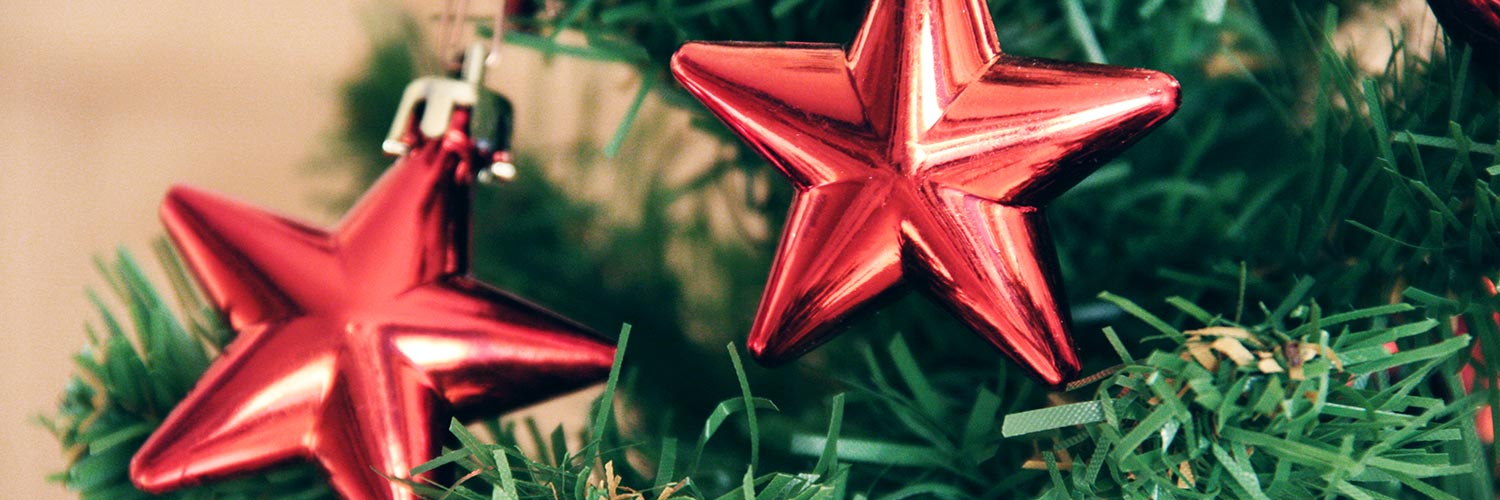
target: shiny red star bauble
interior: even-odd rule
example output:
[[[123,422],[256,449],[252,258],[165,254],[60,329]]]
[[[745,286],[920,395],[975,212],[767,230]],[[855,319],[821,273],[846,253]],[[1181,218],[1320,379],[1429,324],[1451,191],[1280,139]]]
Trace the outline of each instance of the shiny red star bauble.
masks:
[[[199,190],[176,187],[167,197],[160,212],[176,246],[238,336],[133,458],[130,477],[143,491],[158,492],[251,471],[296,458],[314,459],[328,474],[333,488],[347,500],[417,499],[409,487],[387,479],[409,477],[409,470],[437,456],[450,416],[464,418],[518,407],[602,380],[612,364],[614,348],[578,324],[467,277],[470,194],[476,148],[467,134],[469,110],[455,109],[447,133],[433,140],[414,133],[415,143],[331,233]]]
[[[796,194],[747,346],[762,361],[774,363],[794,358],[828,340],[855,313],[908,284],[927,291],[989,341],[1049,385],[1063,384],[1080,369],[1062,309],[1055,254],[1040,207],[1080,180],[1100,164],[1173,114],[1178,104],[1178,84],[1171,76],[1153,71],[1015,57],[1000,53],[984,0],[875,0],[850,50],[827,44],[690,43],[676,52],[671,65],[677,80],[792,181]]]
[[[1494,59],[1500,56],[1500,0],[1428,0],[1429,5],[1446,32],[1451,36],[1472,46],[1478,63],[1493,70],[1500,62]]]

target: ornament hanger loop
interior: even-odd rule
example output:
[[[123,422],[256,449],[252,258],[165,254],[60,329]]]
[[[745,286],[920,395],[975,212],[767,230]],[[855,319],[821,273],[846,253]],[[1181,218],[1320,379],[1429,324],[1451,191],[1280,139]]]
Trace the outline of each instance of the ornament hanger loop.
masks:
[[[418,132],[427,139],[439,139],[447,129],[453,110],[458,107],[476,108],[484,75],[487,49],[483,43],[475,43],[470,46],[463,56],[460,79],[432,76],[419,78],[408,85],[405,90],[395,118],[382,146],[383,150],[390,155],[399,156],[409,151],[411,146],[407,133],[418,104],[425,102],[418,124]]]
[[[505,118],[491,116],[495,111],[483,88],[486,68],[497,61],[496,53],[504,35],[506,0],[498,0],[494,29],[488,49],[484,43],[473,42],[454,65],[445,64],[448,75],[418,78],[407,86],[382,148],[388,155],[403,156],[420,140],[438,140],[447,130],[453,111],[460,107],[472,110],[470,133],[484,130],[486,125]],[[508,140],[479,138],[476,142],[477,149],[487,164],[478,166],[479,181],[487,183],[511,180],[515,175],[515,167],[510,162],[509,152],[499,150]],[[441,15],[440,54],[451,54],[457,44],[462,25],[466,22],[468,0],[446,0]],[[421,112],[414,134],[412,123],[418,108]]]

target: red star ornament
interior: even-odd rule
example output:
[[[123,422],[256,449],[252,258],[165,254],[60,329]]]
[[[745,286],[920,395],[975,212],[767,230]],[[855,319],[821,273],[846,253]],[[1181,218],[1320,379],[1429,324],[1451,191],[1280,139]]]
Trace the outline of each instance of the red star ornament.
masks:
[[[675,53],[671,69],[682,84],[791,181],[796,194],[747,347],[762,361],[776,363],[797,357],[828,340],[855,313],[908,284],[927,291],[981,335],[1044,382],[1056,386],[1070,379],[1080,370],[1061,305],[1056,258],[1041,207],[1174,113],[1179,102],[1177,81],[1161,72],[1002,55],[984,0],[875,0],[850,50],[827,44],[689,43]]]
[[[476,148],[467,134],[469,110],[455,109],[446,135],[428,141],[415,132],[412,152],[398,160],[331,233],[205,192],[179,186],[169,193],[160,212],[173,241],[238,336],[133,458],[130,477],[141,490],[157,493],[262,468],[296,458],[310,458],[322,466],[339,495],[350,500],[416,499],[412,489],[387,477],[407,478],[411,469],[437,456],[450,415],[463,418],[515,408],[604,379],[612,363],[614,348],[582,326],[467,277],[470,189]]]
[[[1470,45],[1473,49],[1473,60],[1485,68],[1496,69],[1497,59],[1500,54],[1500,0],[1428,0],[1429,6],[1447,34]]]

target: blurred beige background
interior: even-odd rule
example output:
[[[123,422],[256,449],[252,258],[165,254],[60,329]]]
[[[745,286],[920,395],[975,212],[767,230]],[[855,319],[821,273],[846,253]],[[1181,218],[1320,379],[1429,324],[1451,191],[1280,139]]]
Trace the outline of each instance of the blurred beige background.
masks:
[[[82,292],[101,285],[90,260],[122,246],[150,262],[150,241],[161,234],[156,217],[158,199],[172,183],[183,182],[209,188],[323,225],[337,220],[318,200],[345,189],[345,179],[307,171],[311,160],[326,154],[326,134],[338,124],[336,105],[340,81],[360,69],[370,43],[361,19],[390,15],[390,5],[372,0],[326,2],[190,0],[93,2],[83,1],[6,0],[0,3],[0,130],[6,144],[0,150],[0,402],[0,483],[8,488],[3,497],[47,500],[76,498],[44,478],[64,467],[56,440],[32,422],[35,415],[50,413],[71,369],[70,356],[84,343],[83,324],[95,318]],[[600,144],[607,138],[640,82],[630,71],[563,59],[546,64],[536,55],[508,49],[503,71],[491,71],[490,80],[518,104],[518,140],[544,150],[567,151],[581,136]],[[683,117],[664,116],[653,102],[642,118],[674,138],[686,126]],[[631,183],[607,172],[570,184],[574,189],[619,189]],[[593,397],[590,390],[569,398],[542,423],[548,428]],[[406,7],[435,12],[443,2],[410,0]],[[712,146],[695,153],[702,160],[715,154]],[[487,2],[473,2],[476,13],[492,9]]]
[[[315,192],[338,189],[339,179],[305,173],[309,157],[318,152],[320,134],[335,124],[338,79],[353,71],[369,45],[358,21],[362,6],[348,2],[129,1],[125,2],[8,0],[0,5],[0,130],[6,144],[0,151],[0,402],[0,484],[6,484],[5,498],[48,499],[76,498],[44,478],[63,467],[59,446],[31,417],[50,412],[71,367],[69,356],[83,344],[82,323],[93,319],[82,291],[99,284],[90,260],[122,245],[149,261],[149,242],[160,233],[155,215],[159,198],[172,182],[186,182],[215,189],[318,222],[330,222],[335,218],[315,203]]]

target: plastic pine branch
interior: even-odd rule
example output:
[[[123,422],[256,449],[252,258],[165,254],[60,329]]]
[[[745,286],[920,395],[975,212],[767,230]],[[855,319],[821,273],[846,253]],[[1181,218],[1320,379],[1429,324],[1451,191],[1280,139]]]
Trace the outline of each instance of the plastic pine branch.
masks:
[[[1202,323],[1199,328],[1180,331],[1138,308],[1139,319],[1162,327],[1173,348],[1153,351],[1137,362],[1123,358],[1124,365],[1098,387],[1092,400],[1007,415],[1004,427],[1006,437],[1037,434],[1068,446],[1043,445],[1055,455],[1077,458],[1049,461],[1039,467],[1063,478],[1048,493],[1062,496],[1154,498],[1164,494],[1214,494],[1221,498],[1405,497],[1414,493],[1435,499],[1483,493],[1484,458],[1464,451],[1476,439],[1467,424],[1483,396],[1463,397],[1451,402],[1414,393],[1420,387],[1441,378],[1442,368],[1471,342],[1466,334],[1420,348],[1392,353],[1385,344],[1427,334],[1440,324],[1432,319],[1403,323],[1395,319],[1419,311],[1406,303],[1324,315],[1317,304],[1294,304],[1283,318],[1269,317],[1257,325],[1242,325],[1213,316],[1184,301],[1173,305]]]
[[[103,331],[90,327],[89,344],[73,358],[77,371],[65,390],[58,414],[45,420],[65,449],[69,460],[68,469],[54,478],[86,500],[122,500],[156,498],[191,500],[203,499],[244,500],[275,498],[307,500],[335,499],[335,495],[316,468],[308,465],[286,466],[266,474],[181,490],[158,497],[138,491],[127,476],[130,458],[178,401],[182,399],[207,367],[209,359],[227,344],[231,334],[212,309],[196,294],[174,254],[165,246],[158,246],[159,260],[174,284],[184,317],[179,319],[157,289],[148,282],[141,268],[129,254],[121,250],[113,261],[98,263],[114,298],[125,305],[121,314],[102,297],[92,295]]]

